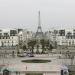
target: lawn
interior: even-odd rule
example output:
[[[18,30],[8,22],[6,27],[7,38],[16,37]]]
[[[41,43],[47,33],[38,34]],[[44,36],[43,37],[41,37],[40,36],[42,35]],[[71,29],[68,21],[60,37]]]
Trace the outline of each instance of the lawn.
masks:
[[[75,72],[69,72],[69,75],[75,75]]]
[[[44,75],[41,73],[28,73],[25,75]]]
[[[22,62],[29,63],[46,63],[51,62],[51,60],[47,60],[37,59],[33,59],[31,60],[22,60]]]

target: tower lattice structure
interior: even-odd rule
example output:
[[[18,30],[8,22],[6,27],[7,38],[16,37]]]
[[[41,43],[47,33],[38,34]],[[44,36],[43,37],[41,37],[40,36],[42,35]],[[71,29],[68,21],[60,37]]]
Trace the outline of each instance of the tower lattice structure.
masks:
[[[36,35],[35,34],[36,39],[43,39],[43,34],[41,24],[40,14],[40,10],[38,13],[38,26],[37,30]]]

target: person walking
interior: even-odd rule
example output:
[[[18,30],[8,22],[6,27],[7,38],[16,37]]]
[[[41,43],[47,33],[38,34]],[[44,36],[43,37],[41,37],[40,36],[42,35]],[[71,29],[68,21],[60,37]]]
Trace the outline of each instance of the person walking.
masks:
[[[26,69],[27,71],[27,67],[26,65]]]

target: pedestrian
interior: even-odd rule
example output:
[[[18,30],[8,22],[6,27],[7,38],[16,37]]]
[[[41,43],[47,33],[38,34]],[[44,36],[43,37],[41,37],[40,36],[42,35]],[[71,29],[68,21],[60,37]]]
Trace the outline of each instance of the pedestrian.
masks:
[[[27,67],[26,65],[26,69],[27,71]]]
[[[12,57],[15,57],[15,54],[13,50],[12,53]]]

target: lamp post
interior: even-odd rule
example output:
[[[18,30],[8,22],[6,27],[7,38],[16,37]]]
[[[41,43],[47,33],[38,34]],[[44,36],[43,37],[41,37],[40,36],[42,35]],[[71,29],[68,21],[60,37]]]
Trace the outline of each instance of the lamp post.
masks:
[[[17,46],[17,56],[19,53],[19,44],[15,45]]]
[[[74,55],[71,54],[71,65],[73,65]]]

